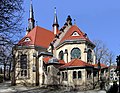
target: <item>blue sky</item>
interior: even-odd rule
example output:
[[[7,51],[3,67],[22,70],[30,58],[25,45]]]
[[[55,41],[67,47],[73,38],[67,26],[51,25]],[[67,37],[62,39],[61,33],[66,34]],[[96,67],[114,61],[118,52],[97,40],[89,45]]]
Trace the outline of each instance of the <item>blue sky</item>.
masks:
[[[76,19],[76,23],[79,28],[84,32],[86,32],[91,40],[96,40],[94,39],[101,40],[102,40],[109,49],[111,51],[115,54],[115,56],[120,54],[120,0],[32,0],[33,4],[35,20],[36,20],[38,25],[47,29],[52,30],[52,25],[54,17],[54,7],[58,8],[57,9],[57,14],[60,27],[62,27],[63,26],[68,15],[71,15],[72,19]],[[24,28],[26,28],[28,24],[30,2],[30,1],[31,0],[24,0],[24,4],[23,6],[25,10],[25,12],[23,18],[23,24]],[[25,33],[25,32],[26,31],[22,32]]]

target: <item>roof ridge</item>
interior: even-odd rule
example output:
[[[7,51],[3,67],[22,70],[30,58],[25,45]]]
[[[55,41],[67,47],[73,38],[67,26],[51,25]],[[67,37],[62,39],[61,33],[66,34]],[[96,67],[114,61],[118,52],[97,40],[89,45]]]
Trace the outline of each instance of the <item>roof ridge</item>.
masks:
[[[78,59],[73,59],[73,60],[70,65],[71,65]]]
[[[36,26],[36,28],[41,28],[50,32],[52,32],[52,31],[47,29],[40,26]]]

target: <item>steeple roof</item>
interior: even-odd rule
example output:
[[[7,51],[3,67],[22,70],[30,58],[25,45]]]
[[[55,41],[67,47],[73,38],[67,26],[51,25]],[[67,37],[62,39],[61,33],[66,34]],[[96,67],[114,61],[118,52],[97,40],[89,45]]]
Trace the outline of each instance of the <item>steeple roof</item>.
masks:
[[[57,16],[56,10],[56,6],[54,9],[54,17],[53,26],[56,25],[59,27]]]

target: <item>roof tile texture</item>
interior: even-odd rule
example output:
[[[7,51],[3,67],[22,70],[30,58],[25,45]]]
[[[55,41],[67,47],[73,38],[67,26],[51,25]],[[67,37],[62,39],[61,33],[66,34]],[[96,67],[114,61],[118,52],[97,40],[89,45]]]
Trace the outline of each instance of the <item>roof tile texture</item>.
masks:
[[[25,37],[18,42],[18,45],[32,45],[39,46],[43,47],[48,48],[48,47],[50,43],[53,39],[55,37],[53,32],[50,31],[41,27],[37,26],[29,32]],[[31,41],[27,42],[23,41],[27,38],[30,38]]]

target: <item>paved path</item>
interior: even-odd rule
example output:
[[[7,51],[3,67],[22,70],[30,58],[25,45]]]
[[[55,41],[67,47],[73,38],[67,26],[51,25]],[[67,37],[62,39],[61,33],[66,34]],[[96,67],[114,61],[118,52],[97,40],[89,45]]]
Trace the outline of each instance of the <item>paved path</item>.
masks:
[[[96,90],[82,91],[81,92],[73,91],[60,90],[59,88],[59,90],[57,89],[58,90],[54,89],[55,90],[51,89],[47,89],[43,88],[45,89],[42,88],[42,89],[39,87],[27,87],[18,85],[16,86],[11,86],[10,81],[6,81],[8,82],[0,83],[0,93],[105,93],[107,92],[100,90],[102,91],[98,90],[100,91]]]

